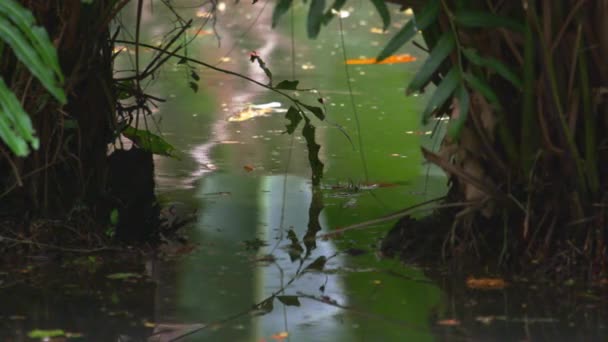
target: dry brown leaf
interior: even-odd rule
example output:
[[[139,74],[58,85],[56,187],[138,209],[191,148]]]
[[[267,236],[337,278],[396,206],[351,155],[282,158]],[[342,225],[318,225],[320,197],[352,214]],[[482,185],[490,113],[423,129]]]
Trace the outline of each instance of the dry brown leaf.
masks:
[[[479,278],[469,277],[466,281],[467,287],[473,289],[493,290],[500,289],[504,289],[508,284],[504,279],[500,278]]]
[[[245,171],[250,172],[254,171],[255,167],[254,169],[254,166],[250,165],[246,165],[243,167]]]
[[[455,319],[445,319],[437,321],[437,325],[446,326],[458,326],[461,324],[459,320]]]

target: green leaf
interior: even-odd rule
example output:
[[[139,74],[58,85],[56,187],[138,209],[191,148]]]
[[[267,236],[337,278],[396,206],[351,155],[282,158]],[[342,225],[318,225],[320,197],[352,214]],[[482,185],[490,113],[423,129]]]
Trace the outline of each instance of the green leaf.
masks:
[[[320,31],[320,28],[323,22],[323,18],[324,18],[323,14],[325,7],[325,0],[312,0],[309,9],[307,20],[307,33],[309,38],[313,39],[317,37]]]
[[[35,20],[31,12],[14,0],[2,0],[0,3],[0,40],[4,40],[11,48],[17,57],[43,85],[60,103],[65,104],[67,100],[64,92],[60,85],[63,81],[63,75],[60,68],[56,51],[45,29],[35,25]]]
[[[114,280],[122,280],[132,278],[140,278],[141,276],[140,274],[127,272],[118,272],[120,273],[115,273],[107,275],[106,278]]]
[[[299,307],[300,306],[300,302],[299,301],[298,296],[277,296],[276,298],[282,303],[287,306],[295,306]]]
[[[473,89],[477,91],[490,103],[500,108],[502,107],[500,103],[499,99],[497,95],[487,83],[486,81],[479,78],[469,73],[465,73],[463,76],[468,85]]]
[[[325,116],[325,115],[322,109],[319,107],[308,105],[298,101],[298,103],[314,114],[319,120],[324,120]]]
[[[190,75],[193,80],[198,81],[200,80],[200,77],[195,71],[191,71],[191,74]]]
[[[382,61],[391,55],[401,47],[408,42],[417,34],[419,30],[424,30],[433,23],[434,23],[439,13],[441,4],[441,0],[429,0],[426,5],[421,11],[420,15],[417,15],[404,26],[387,44],[378,56],[376,60]]]
[[[427,106],[423,113],[423,123],[427,122],[429,117],[435,110],[443,105],[450,97],[454,92],[454,91],[461,81],[460,71],[456,67],[451,69],[445,77],[444,77],[431,97]]]
[[[383,22],[383,29],[385,32],[388,28],[390,24],[390,14],[385,1],[383,0],[371,0],[376,9],[381,17]]]
[[[316,259],[305,268],[304,271],[322,271],[328,259],[324,256],[320,256]]]
[[[119,216],[118,210],[115,207],[110,213],[110,224],[116,226],[118,222]]]
[[[414,92],[421,91],[428,83],[433,75],[435,74],[447,56],[453,51],[456,46],[455,40],[453,34],[450,32],[445,32],[434,47],[426,61],[410,83],[406,91],[406,94],[410,94]]]
[[[161,137],[146,130],[140,130],[130,126],[127,126],[122,132],[122,134],[131,140],[137,145],[141,148],[154,154],[172,157],[178,159],[175,153],[175,148]]]
[[[505,79],[511,83],[518,89],[522,89],[523,83],[521,79],[508,67],[504,64],[498,60],[490,57],[483,57],[478,54],[475,50],[471,48],[463,49],[463,54],[470,62],[476,65],[487,68],[495,72]]]
[[[465,86],[461,84],[456,91],[455,95],[458,100],[458,112],[459,114],[457,118],[451,117],[450,122],[447,133],[450,138],[455,139],[460,139],[460,134],[468,116],[470,101],[469,95],[467,90]]]
[[[288,125],[286,125],[287,133],[289,134],[293,134],[293,133],[299,124],[302,119],[302,116],[299,111],[294,106],[290,106],[286,114],[285,113],[285,118],[290,121]]]
[[[28,337],[34,339],[45,339],[57,337],[65,336],[65,332],[64,331],[60,329],[46,330],[38,329],[36,329],[29,332],[28,333]]]
[[[275,28],[278,23],[279,19],[288,11],[292,4],[292,0],[279,0],[274,8],[272,16],[272,28]]]
[[[461,26],[473,28],[497,28],[501,27],[513,31],[523,33],[525,28],[524,25],[510,18],[493,14],[485,11],[463,10],[455,12],[454,16],[455,22]]]
[[[26,156],[30,151],[28,145],[29,143],[36,150],[39,146],[39,141],[34,135],[34,130],[29,116],[23,108],[15,95],[4,82],[0,77],[0,140],[4,141],[14,154],[21,157]]]
[[[286,80],[280,82],[273,88],[277,89],[292,90],[297,90],[297,85],[298,87],[299,81],[297,80],[292,81]]]
[[[311,178],[313,186],[318,186],[322,177],[324,165],[319,158],[320,145],[317,144],[315,140],[315,127],[309,123],[309,119],[306,119],[305,125],[302,131],[302,135],[303,135],[306,141],[307,146],[309,163],[311,168],[312,172]]]

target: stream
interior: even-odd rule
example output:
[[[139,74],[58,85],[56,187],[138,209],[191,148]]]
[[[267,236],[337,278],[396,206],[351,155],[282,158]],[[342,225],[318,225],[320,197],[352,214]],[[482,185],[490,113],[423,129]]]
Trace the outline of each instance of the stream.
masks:
[[[426,54],[409,43],[392,64],[367,64],[412,15],[391,5],[392,24],[385,34],[372,3],[353,1],[312,40],[306,38],[306,7],[298,1],[293,12],[283,16],[274,30],[270,26],[274,2],[219,2],[214,32],[210,22],[199,31],[196,26],[209,16],[209,8],[192,1],[177,1],[176,10],[185,18],[198,18],[189,33],[188,56],[267,84],[269,79],[258,63],[249,62],[253,50],[272,72],[274,85],[283,80],[299,80],[298,88],[315,90],[284,91],[304,103],[319,106],[318,98],[323,98],[327,120],[321,121],[310,115],[325,170],[320,188],[312,187],[307,147],[301,124],[293,135],[285,134],[290,100],[239,77],[191,64],[193,69],[172,59],[145,91],[166,99],[152,115],[159,133],[176,148],[179,159],[155,156],[157,195],[163,208],[174,208],[179,215],[196,215],[196,221],[184,229],[188,242],[168,242],[161,254],[149,258],[143,265],[123,260],[81,258],[78,278],[72,271],[75,263],[49,266],[44,269],[58,275],[52,283],[37,281],[11,288],[0,282],[0,340],[23,342],[34,329],[62,329],[76,334],[65,340],[100,341],[466,341],[606,340],[606,289],[536,283],[528,278],[495,289],[472,286],[466,277],[479,275],[473,269],[461,275],[447,274],[440,266],[428,268],[384,258],[377,252],[380,241],[395,221],[350,231],[328,240],[317,238],[342,227],[370,220],[443,195],[448,185],[441,171],[422,162],[420,145],[437,149],[445,122],[434,122],[425,127],[419,122],[428,94],[405,97],[405,87],[424,61]],[[154,1],[154,7],[145,6],[142,23],[145,41],[157,42],[175,25],[167,8]],[[117,70],[131,66],[134,53],[128,49],[117,62]],[[191,87],[192,71],[199,76],[196,93]],[[124,23],[133,22],[133,13],[124,15]]]

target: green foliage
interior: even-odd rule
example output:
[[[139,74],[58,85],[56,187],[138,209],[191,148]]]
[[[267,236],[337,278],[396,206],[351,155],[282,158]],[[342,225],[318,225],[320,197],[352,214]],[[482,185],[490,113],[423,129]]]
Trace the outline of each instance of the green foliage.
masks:
[[[63,78],[55,49],[46,32],[42,27],[36,26],[33,15],[15,0],[2,0],[0,4],[0,39],[10,47],[12,51],[19,60],[62,105],[68,101],[61,85]],[[26,156],[30,151],[30,147],[37,150],[39,143],[38,139],[34,135],[34,130],[29,117],[14,94],[2,79],[0,79],[0,139],[6,143],[13,153],[18,156]]]
[[[410,94],[414,92],[422,91],[423,89],[437,72],[442,63],[453,50],[456,45],[454,37],[451,32],[445,32],[439,40],[422,67],[408,86],[406,93]]]
[[[307,31],[309,38],[316,38],[320,31],[321,26],[323,23],[324,14],[325,6],[325,0],[311,0],[310,6],[308,14],[307,25]]]
[[[386,4],[384,0],[371,0],[376,9],[381,17],[383,22],[383,29],[385,32],[388,28],[390,24],[390,14]]]
[[[380,61],[387,58],[412,39],[417,34],[419,30],[424,30],[431,25],[434,24],[439,12],[441,4],[441,0],[431,0],[426,4],[425,8],[421,10],[420,15],[416,16],[405,25],[389,42],[378,56],[376,60]]]
[[[165,140],[161,137],[146,130],[142,130],[129,126],[122,131],[122,134],[131,140],[135,143],[141,148],[154,154],[171,157],[179,159],[175,153],[175,148]]]

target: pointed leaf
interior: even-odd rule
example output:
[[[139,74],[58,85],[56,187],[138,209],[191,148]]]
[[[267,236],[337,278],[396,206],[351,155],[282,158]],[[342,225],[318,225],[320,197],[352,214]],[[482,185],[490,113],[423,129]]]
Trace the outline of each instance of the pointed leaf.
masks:
[[[420,91],[427,85],[431,78],[437,71],[440,66],[445,59],[454,49],[456,45],[454,37],[451,32],[446,32],[441,37],[431,52],[424,64],[407,87],[406,94],[410,94],[414,92]]]
[[[401,47],[408,42],[417,34],[419,30],[424,30],[434,22],[438,15],[441,4],[441,0],[428,0],[426,6],[421,11],[420,15],[417,15],[408,22],[387,44],[377,58],[378,61],[382,61],[391,55]]]
[[[479,66],[485,67],[495,72],[508,81],[514,85],[517,89],[521,89],[523,87],[523,83],[521,79],[507,66],[498,60],[490,57],[483,57],[478,54],[474,49],[468,48],[463,50],[463,54],[470,62]]]
[[[455,139],[459,139],[461,131],[465,123],[468,116],[470,101],[469,95],[467,90],[465,86],[461,84],[456,91],[455,95],[458,100],[458,117],[451,117],[447,133],[450,138]]]
[[[320,120],[324,120],[325,116],[325,115],[322,109],[319,107],[307,105],[301,102],[297,102],[311,112]]]
[[[275,89],[295,90],[297,90],[297,85],[298,87],[299,81],[297,80],[292,81],[286,80],[279,82],[275,87]]]
[[[469,73],[465,73],[463,76],[469,86],[480,93],[488,102],[500,108],[502,107],[500,103],[499,99],[497,95],[487,83],[486,81],[479,78]]]
[[[453,67],[450,71],[442,80],[433,94],[423,114],[423,124],[427,122],[429,117],[435,110],[443,105],[450,97],[454,92],[454,91],[461,81],[460,73],[456,67]]]
[[[54,73],[51,65],[47,65],[41,57],[42,52],[36,49],[32,42],[28,40],[21,30],[20,30],[7,20],[0,16],[0,39],[6,42],[11,48],[15,55],[41,83],[60,103],[65,104],[67,101],[64,91],[60,86],[58,81]]]
[[[292,4],[293,0],[279,0],[274,8],[272,16],[272,28],[275,28],[278,23],[279,19],[288,11]]]
[[[495,28],[502,27],[515,32],[524,32],[525,26],[522,24],[510,18],[493,14],[484,11],[462,10],[456,12],[454,16],[456,23],[463,27],[480,28]]]
[[[289,134],[293,134],[293,133],[299,124],[302,119],[302,115],[300,113],[294,106],[290,106],[286,114],[285,113],[285,118],[289,120],[290,121],[288,125],[286,125],[287,133]]]
[[[28,144],[33,148],[37,150],[39,143],[38,139],[34,136],[34,130],[29,116],[23,108],[15,95],[4,82],[0,77],[0,140],[5,142],[14,154],[21,157],[26,156],[30,151]]]
[[[323,14],[325,7],[325,0],[312,0],[309,9],[307,21],[307,29],[308,37],[313,39],[317,37],[320,31],[320,28],[323,22],[324,15]]]
[[[299,301],[298,296],[277,296],[277,299],[282,303],[287,306],[295,306],[299,307],[300,306],[300,302]]]
[[[383,22],[383,29],[385,32],[388,28],[390,24],[390,14],[387,6],[385,1],[383,0],[371,0],[376,9],[381,17]]]
[[[154,154],[172,157],[177,159],[175,152],[175,148],[165,140],[161,137],[146,130],[140,130],[130,126],[127,126],[122,132],[123,135],[131,140],[135,143],[141,148]]]
[[[200,76],[194,71],[191,71],[191,75],[190,75],[193,80],[198,81],[200,80]]]

